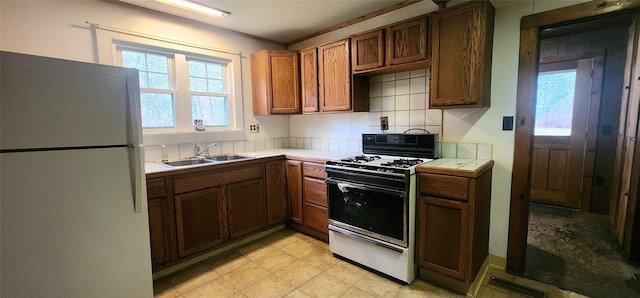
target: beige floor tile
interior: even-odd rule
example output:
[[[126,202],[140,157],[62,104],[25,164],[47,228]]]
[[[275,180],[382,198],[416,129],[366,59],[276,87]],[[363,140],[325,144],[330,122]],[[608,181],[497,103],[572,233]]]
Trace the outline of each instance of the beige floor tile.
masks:
[[[398,283],[372,273],[369,273],[355,285],[357,287],[375,296],[382,297],[396,297],[401,289],[402,289],[402,285]]]
[[[497,291],[506,292],[508,292],[508,290],[498,286],[490,284],[489,282],[492,276],[496,276],[498,278],[508,281],[513,282],[515,278],[512,274],[507,273],[502,269],[501,269],[494,267],[489,267],[482,281],[482,285],[493,289]]]
[[[289,298],[309,298],[312,297],[303,292],[297,289],[288,295],[284,297]]]
[[[255,260],[254,262],[263,268],[272,273],[277,271],[291,264],[297,260],[296,258],[282,251],[276,249],[272,252]]]
[[[298,241],[293,242],[279,249],[299,259],[312,252],[316,249],[316,246],[306,241],[302,240],[298,240]]]
[[[306,263],[322,271],[323,271],[335,264],[340,260],[333,256],[331,252],[321,248],[317,247],[300,259]]]
[[[349,285],[330,275],[326,273],[321,273],[303,285],[299,287],[300,290],[312,297],[320,297],[324,298],[335,297],[339,297],[346,292],[350,287]]]
[[[316,268],[311,266],[308,264],[298,260],[288,266],[283,268],[274,274],[287,282],[294,287],[298,287],[307,282],[320,273],[321,271]]]
[[[273,275],[271,275],[248,287],[242,291],[242,292],[249,297],[275,297],[283,297],[287,295],[296,289],[283,280]]]
[[[330,249],[328,243],[314,238],[309,237],[309,238],[304,240],[318,247],[328,250]]]
[[[356,287],[350,287],[348,291],[341,296],[341,297],[348,298],[372,298],[376,297]]]
[[[280,248],[299,240],[299,238],[295,236],[297,234],[294,232],[290,232],[290,230],[283,230],[283,232],[277,232],[273,234],[266,236],[268,237],[269,245],[275,248]]]
[[[202,285],[186,293],[182,297],[188,298],[209,297],[233,297],[239,291],[230,284],[222,278],[217,278]]]
[[[238,290],[243,290],[249,286],[257,282],[270,275],[270,273],[256,264],[252,262],[250,262],[222,276],[223,279],[228,282],[232,285]]]
[[[365,272],[358,267],[342,261],[341,261],[334,264],[324,271],[327,273],[352,286],[357,283],[365,277]]]
[[[250,262],[250,260],[239,253],[235,251],[229,251],[222,254],[218,255],[203,262],[203,263],[207,263],[214,267],[214,271],[220,275],[223,275],[236,269]]]
[[[424,281],[420,280],[416,280],[409,285],[403,287],[399,292],[398,296],[401,297],[413,298],[422,297],[452,297],[453,293],[449,291],[428,283]]]
[[[237,248],[236,251],[247,258],[253,261],[261,257],[271,253],[276,249],[267,243],[263,241],[255,241],[245,245]]]
[[[163,290],[158,287],[158,294],[162,294],[163,297],[176,297],[192,290],[206,283],[219,277],[220,275],[214,270],[214,266],[208,263],[198,263],[182,271],[168,277],[155,283],[162,284]]]

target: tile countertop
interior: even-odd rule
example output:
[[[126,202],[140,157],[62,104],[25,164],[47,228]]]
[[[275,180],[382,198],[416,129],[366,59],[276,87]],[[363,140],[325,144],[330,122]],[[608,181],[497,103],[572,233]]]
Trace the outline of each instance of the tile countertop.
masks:
[[[493,160],[470,159],[454,158],[440,158],[417,166],[416,171],[419,173],[433,173],[451,175],[474,178],[478,177],[485,172],[492,169],[494,163]]]
[[[344,152],[332,152],[303,149],[275,149],[273,150],[269,150],[252,152],[234,153],[238,155],[247,156],[251,158],[262,158],[283,155],[288,159],[308,161],[322,163],[329,160],[344,158],[354,155],[356,153]],[[195,165],[187,167],[171,167],[163,165],[159,162],[147,161],[145,164],[145,173],[148,174],[171,171],[188,168],[216,165],[221,163],[211,163]],[[243,161],[248,159],[241,159],[233,162]]]

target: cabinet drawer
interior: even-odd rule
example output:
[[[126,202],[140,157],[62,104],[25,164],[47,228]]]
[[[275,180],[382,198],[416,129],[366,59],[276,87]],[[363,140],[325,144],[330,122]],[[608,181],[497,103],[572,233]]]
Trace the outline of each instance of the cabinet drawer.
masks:
[[[324,169],[324,164],[314,163],[308,162],[304,162],[303,165],[303,175],[305,176],[317,178],[322,179],[326,179],[327,175]]]
[[[305,226],[323,233],[328,234],[328,215],[327,208],[308,203],[304,203],[304,222]]]
[[[313,203],[327,208],[327,192],[326,185],[324,181],[319,179],[304,177],[304,184],[303,189],[304,194],[303,196],[305,202]]]
[[[166,195],[165,178],[158,178],[154,179],[149,179],[146,181],[147,185],[147,198],[149,199],[161,197],[167,196]]]
[[[433,174],[419,174],[419,190],[420,194],[453,199],[457,200],[468,201],[469,182],[468,178],[450,176]]]
[[[219,170],[221,171],[203,172],[182,176],[177,176],[174,180],[174,192],[177,194],[224,185],[247,180],[258,179],[263,177],[263,164],[256,164],[254,165],[249,165],[236,167],[229,169]]]

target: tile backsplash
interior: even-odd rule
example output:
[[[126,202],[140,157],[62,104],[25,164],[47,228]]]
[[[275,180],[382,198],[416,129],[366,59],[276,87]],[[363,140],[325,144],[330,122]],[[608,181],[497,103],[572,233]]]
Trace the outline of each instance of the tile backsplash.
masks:
[[[380,132],[380,117],[388,117],[389,123],[389,130],[386,132],[395,133],[402,133],[409,129],[423,129],[433,133],[442,133],[442,110],[438,109],[429,109],[429,72],[425,69],[420,70],[388,74],[370,77],[370,86],[369,93],[370,99],[369,126],[371,132]]]

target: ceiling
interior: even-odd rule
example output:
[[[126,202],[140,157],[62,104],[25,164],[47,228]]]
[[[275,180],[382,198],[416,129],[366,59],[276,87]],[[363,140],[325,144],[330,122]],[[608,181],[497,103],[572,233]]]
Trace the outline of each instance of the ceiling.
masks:
[[[208,0],[193,0],[209,6],[230,12],[230,15],[222,19],[218,19],[184,10],[149,0],[118,0],[123,2],[217,26],[284,44],[288,44],[336,25],[344,23],[387,8],[392,9],[402,3],[409,4],[417,1],[397,0],[261,0],[224,0],[220,1]]]

